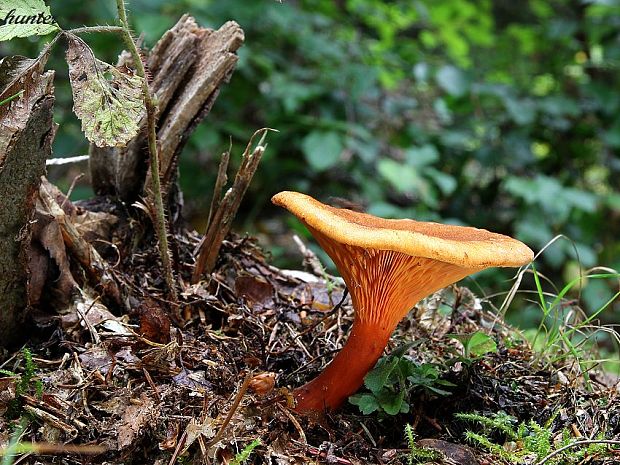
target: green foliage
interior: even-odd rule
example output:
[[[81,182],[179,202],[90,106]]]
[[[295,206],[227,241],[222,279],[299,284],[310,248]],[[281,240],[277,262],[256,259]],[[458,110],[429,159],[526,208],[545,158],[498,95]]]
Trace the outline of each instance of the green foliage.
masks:
[[[0,25],[0,41],[6,41],[17,38],[29,37],[35,35],[45,35],[59,30],[58,26],[51,16],[49,7],[45,4],[43,0],[10,0],[4,1],[0,4],[0,18],[7,23]]]
[[[468,335],[449,334],[448,337],[457,339],[463,344],[464,350],[463,357],[459,357],[458,361],[464,362],[469,365],[479,358],[486,354],[497,351],[497,345],[494,339],[490,336],[480,331],[477,331]]]
[[[456,413],[455,417],[461,420],[474,422],[478,423],[484,427],[487,434],[491,434],[494,430],[501,432],[508,438],[512,440],[516,440],[519,437],[515,428],[516,423],[516,419],[502,411],[500,411],[489,417],[474,413]]]
[[[451,393],[444,388],[455,386],[451,382],[441,379],[441,371],[437,365],[428,363],[419,364],[404,356],[404,351],[411,346],[406,346],[379,360],[376,366],[364,377],[364,385],[370,392],[362,392],[354,395],[349,398],[350,403],[357,406],[362,413],[366,415],[376,411],[391,415],[396,415],[400,413],[408,413],[410,408],[409,402],[412,397],[421,394],[445,396]]]
[[[32,388],[37,396],[41,398],[43,391],[43,385],[40,379],[38,379],[36,374],[37,368],[32,358],[32,354],[28,348],[23,348],[21,354],[22,358],[23,370],[22,374],[0,368],[0,375],[4,375],[9,377],[13,377],[17,379],[15,386],[15,398],[9,404],[7,411],[7,418],[16,418],[21,416],[22,401],[21,396],[27,393]]]
[[[483,432],[479,433],[467,430],[465,434],[467,440],[484,448],[503,459],[515,464],[530,463],[533,454],[538,462],[548,456],[551,452],[576,442],[580,438],[573,438],[570,430],[566,427],[554,432],[551,426],[554,416],[545,425],[541,425],[534,421],[522,422],[517,425],[517,419],[503,412],[498,412],[487,416],[474,413],[456,413],[455,417],[461,420],[477,423],[483,427]],[[550,464],[573,464],[580,463],[587,456],[595,453],[605,455],[605,444],[582,444],[562,451],[546,462]],[[490,438],[497,433],[501,433],[509,442],[502,446]],[[597,435],[597,439],[603,439],[603,433]]]
[[[426,463],[442,459],[441,458],[441,453],[434,450],[418,446],[415,442],[415,435],[413,429],[408,422],[405,426],[405,440],[407,441],[407,445],[409,449],[407,456],[408,465],[412,465],[418,463]]]
[[[620,274],[616,273],[586,273],[571,280],[556,294],[545,293],[540,277],[535,266],[533,272],[539,306],[542,316],[538,329],[524,333],[537,353],[536,363],[557,363],[564,359],[569,358],[577,362],[587,384],[589,385],[589,377],[588,373],[592,367],[601,362],[613,362],[616,366],[611,368],[618,372],[620,368],[617,356],[611,360],[599,360],[591,355],[598,351],[592,350],[596,345],[598,337],[608,335],[609,330],[595,323],[601,314],[609,308],[620,296],[620,290],[604,301],[589,315],[583,317],[579,311],[567,303],[566,298],[575,287],[582,285],[585,280],[618,282]]]
[[[539,268],[548,277],[560,276],[574,260],[586,269],[598,264],[620,269],[619,211],[620,165],[617,155],[620,144],[620,96],[617,91],[620,50],[617,25],[620,17],[618,2],[575,2],[538,0],[515,2],[483,2],[467,0],[381,2],[369,0],[275,2],[255,1],[178,0],[170,2],[135,0],[130,5],[141,13],[133,18],[136,33],[144,33],[148,47],[186,11],[195,16],[200,24],[216,27],[233,18],[245,29],[246,43],[239,52],[238,68],[229,85],[223,88],[208,120],[192,138],[181,162],[181,183],[187,199],[188,215],[198,220],[204,217],[210,201],[204,194],[213,185],[220,148],[227,145],[230,136],[237,145],[257,126],[273,127],[282,131],[271,143],[242,214],[245,229],[255,230],[258,219],[270,214],[269,197],[278,190],[293,189],[324,197],[341,196],[363,204],[372,214],[469,224],[513,235],[539,250],[560,232],[573,239],[579,256],[567,241],[555,241],[542,256]],[[57,83],[60,128],[55,144],[55,153],[73,155],[87,149],[71,112],[71,90]],[[75,0],[53,4],[53,12],[67,27],[110,22],[114,17],[102,1],[85,8]],[[612,294],[609,281],[590,280],[581,295],[583,305],[592,313]],[[109,37],[87,37],[97,55],[113,61],[120,50]],[[6,43],[3,50],[36,55],[35,44],[14,45]],[[480,274],[478,279],[498,283],[504,275],[496,270]],[[608,321],[618,320],[620,309],[616,301],[602,317]],[[537,325],[536,315],[531,311],[525,325]]]
[[[28,446],[21,442],[21,438],[27,427],[29,422],[28,418],[22,418],[11,435],[10,441],[6,448],[0,448],[0,455],[2,459],[1,465],[13,465],[16,455],[20,453],[31,452],[33,450],[28,450]]]
[[[241,465],[245,463],[249,458],[254,449],[260,445],[261,445],[261,441],[257,438],[247,445],[246,445],[242,451],[237,454],[230,464],[231,465]]]

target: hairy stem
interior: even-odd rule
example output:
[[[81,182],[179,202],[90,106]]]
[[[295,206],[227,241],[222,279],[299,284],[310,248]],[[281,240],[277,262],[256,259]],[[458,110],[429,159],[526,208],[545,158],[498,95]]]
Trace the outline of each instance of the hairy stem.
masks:
[[[159,157],[156,132],[156,104],[149,88],[143,63],[135,43],[131,35],[123,0],[116,0],[119,19],[123,30],[122,35],[125,43],[132,56],[137,74],[143,79],[142,90],[147,116],[148,146],[149,150],[151,179],[153,187],[152,198],[156,215],[155,228],[159,244],[159,249],[169,296],[173,302],[177,302],[177,296],[172,269],[170,252],[168,247],[167,224],[162,195],[159,170]]]
[[[115,26],[84,26],[86,27],[81,27],[68,30],[67,32],[74,34],[91,33],[118,33],[122,34],[126,31],[123,27]]]

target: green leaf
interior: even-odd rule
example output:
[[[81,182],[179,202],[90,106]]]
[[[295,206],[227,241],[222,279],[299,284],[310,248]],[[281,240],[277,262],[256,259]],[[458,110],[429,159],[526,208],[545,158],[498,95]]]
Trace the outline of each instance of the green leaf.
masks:
[[[376,393],[380,392],[385,385],[390,375],[398,363],[399,359],[398,357],[386,357],[378,362],[376,366],[364,377],[364,385],[371,391],[376,394]]]
[[[452,394],[451,392],[437,387],[432,385],[428,385],[424,386],[424,388],[433,393],[442,396],[448,396]]]
[[[376,398],[372,394],[368,393],[363,393],[361,394],[356,394],[348,398],[350,404],[357,405],[361,413],[367,415],[381,408]]]
[[[381,176],[385,178],[397,191],[404,193],[409,193],[419,191],[426,182],[418,175],[416,168],[398,162],[388,158],[384,158],[379,161],[377,168]]]
[[[106,63],[96,59],[91,49],[80,38],[72,37],[69,41],[66,57],[69,65],[69,76],[74,96],[74,111],[82,123],[82,129],[89,141],[100,147],[107,146],[125,146],[138,132],[140,122],[145,112],[142,93],[143,79],[127,70],[122,71]]]
[[[575,188],[571,188],[565,187],[562,192],[562,197],[565,202],[571,204],[577,209],[592,213],[596,211],[598,207],[598,198],[595,194]]]
[[[388,357],[393,357],[400,358],[410,349],[419,345],[427,340],[426,338],[420,338],[413,341],[408,342],[399,346],[390,353]],[[410,360],[404,359],[408,361]]]
[[[308,162],[314,170],[321,171],[328,169],[337,164],[340,158],[343,148],[342,140],[339,134],[332,131],[328,132],[316,131],[312,131],[302,142],[302,149]]]
[[[431,164],[439,160],[439,154],[437,148],[433,145],[427,144],[420,147],[413,147],[406,150],[405,153],[408,162],[412,165],[416,167],[423,167]]]
[[[0,41],[6,41],[15,38],[29,37],[35,35],[45,35],[60,30],[59,26],[51,15],[49,7],[41,0],[8,0],[0,3],[0,16],[2,23],[0,27]]]
[[[604,199],[607,206],[612,209],[618,211],[620,211],[620,194],[611,192],[613,193],[608,194]]]
[[[531,99],[524,99],[520,100],[510,97],[504,98],[504,104],[513,121],[519,125],[525,125],[533,123],[533,122],[536,117],[536,107],[534,103]]]
[[[469,90],[469,82],[462,71],[455,67],[450,65],[444,65],[437,71],[435,78],[440,87],[451,95],[457,97],[463,96]]]
[[[377,395],[377,399],[382,409],[389,415],[394,415],[398,414],[401,410],[402,405],[404,400],[405,390],[401,390],[400,392],[394,392],[388,389],[382,389]]]
[[[478,357],[487,353],[497,351],[497,345],[494,339],[483,332],[478,331],[469,335],[461,335],[451,334],[450,337],[460,340],[464,344],[465,356],[467,358],[474,357]]]
[[[442,172],[433,168],[426,168],[425,174],[434,181],[434,183],[438,186],[440,190],[443,195],[447,196],[453,193],[457,186],[457,181],[450,175]]]

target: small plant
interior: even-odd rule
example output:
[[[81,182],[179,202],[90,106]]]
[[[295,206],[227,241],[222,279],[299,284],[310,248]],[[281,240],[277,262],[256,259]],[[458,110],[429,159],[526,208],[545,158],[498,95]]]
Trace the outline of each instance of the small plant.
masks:
[[[159,152],[156,135],[156,122],[157,102],[147,80],[147,74],[139,50],[133,38],[127,17],[124,0],[116,0],[119,26],[86,27],[64,30],[53,18],[48,7],[43,0],[32,0],[28,2],[9,0],[0,5],[0,13],[27,16],[34,10],[49,18],[49,22],[33,24],[16,24],[0,32],[0,41],[39,35],[56,34],[45,47],[37,59],[28,61],[26,66],[19,69],[22,77],[10,81],[0,94],[10,96],[1,100],[3,105],[15,98],[17,89],[28,93],[28,81],[26,76],[38,68],[43,69],[50,55],[51,49],[61,36],[66,38],[68,45],[66,58],[69,69],[69,79],[72,88],[75,114],[82,121],[82,130],[89,141],[99,147],[124,146],[137,135],[140,129],[139,122],[145,116],[152,187],[147,193],[153,207],[153,221],[169,296],[176,302],[177,297],[167,236],[168,228],[159,171]],[[97,59],[92,50],[78,35],[93,32],[115,33],[120,35],[132,58],[133,71],[113,66]]]
[[[15,456],[19,453],[23,453],[24,449],[21,439],[28,425],[28,421],[26,418],[22,418],[20,422],[16,426],[12,434],[8,445],[5,449],[0,448],[0,456],[2,457],[2,461],[0,465],[13,465]]]
[[[381,359],[373,369],[364,377],[364,385],[370,391],[353,395],[349,399],[350,404],[357,405],[362,414],[368,414],[378,411],[391,415],[409,412],[409,399],[414,392],[424,392],[431,395],[447,396],[451,393],[443,388],[455,386],[452,382],[441,379],[441,372],[438,365],[427,363],[419,364],[404,356],[404,352],[413,344],[408,344],[398,349],[388,356]]]
[[[27,393],[32,386],[37,396],[41,397],[43,390],[43,386],[41,380],[36,377],[37,367],[33,360],[32,354],[28,348],[23,348],[21,355],[24,369],[21,374],[8,370],[0,369],[0,375],[4,375],[9,377],[16,378],[15,389],[15,398],[11,401],[7,410],[7,414],[9,418],[18,418],[21,414],[21,407],[22,403],[21,396]]]
[[[464,362],[469,365],[483,356],[488,353],[495,352],[497,351],[497,345],[494,339],[490,336],[480,331],[473,332],[475,333],[464,335],[450,334],[447,336],[459,340],[463,345],[463,355],[458,361]]]
[[[597,439],[582,442],[572,436],[570,430],[566,428],[553,432],[551,425],[555,417],[550,418],[543,426],[532,420],[517,424],[517,419],[503,412],[499,412],[488,416],[472,413],[458,413],[454,415],[461,420],[476,422],[483,426],[483,432],[477,433],[469,430],[464,433],[467,440],[484,448],[503,459],[516,464],[526,463],[526,457],[535,456],[537,461],[552,465],[579,463],[587,456],[606,454],[603,434],[599,435]],[[490,437],[500,432],[507,441],[505,445],[498,444]]]
[[[405,437],[409,450],[407,457],[408,465],[411,465],[419,463],[425,463],[439,460],[441,457],[441,453],[434,450],[418,446],[415,442],[415,434],[410,424],[405,424]]]
[[[261,441],[257,438],[247,445],[245,447],[242,451],[237,454],[230,464],[231,465],[241,465],[246,462],[249,458],[254,449],[260,445],[261,445]]]
[[[620,273],[587,273],[572,280],[561,289],[557,295],[550,295],[543,290],[539,274],[532,265],[537,294],[542,315],[541,321],[537,329],[531,332],[530,343],[537,353],[536,363],[556,363],[571,356],[578,364],[587,386],[590,387],[588,371],[595,365],[601,362],[612,362],[612,360],[599,360],[587,354],[594,344],[597,334],[604,332],[616,337],[614,333],[606,328],[596,324],[596,319],[605,309],[609,308],[620,295],[620,291],[617,292],[594,312],[586,316],[577,311],[567,304],[566,297],[569,292],[579,287],[584,279],[603,280],[616,279],[620,278]]]

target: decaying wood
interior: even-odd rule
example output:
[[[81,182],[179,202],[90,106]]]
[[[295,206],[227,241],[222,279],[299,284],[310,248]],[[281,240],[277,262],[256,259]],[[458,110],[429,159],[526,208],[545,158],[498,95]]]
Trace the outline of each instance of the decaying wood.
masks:
[[[178,156],[184,144],[194,128],[209,112],[219,92],[220,86],[229,80],[238,59],[234,52],[243,44],[244,34],[239,25],[233,21],[225,23],[218,31],[199,27],[191,16],[184,15],[171,30],[167,31],[149,54],[146,63],[152,79],[151,85],[158,102],[158,139],[160,143],[160,170],[164,191],[174,182]],[[145,178],[148,159],[144,130],[126,148],[101,148],[90,146],[90,168],[93,187],[98,194],[120,195],[125,201],[132,201],[151,185]]]
[[[94,248],[85,240],[72,222],[67,217],[63,208],[59,205],[50,191],[52,187],[49,183],[45,182],[40,185],[39,193],[41,201],[47,210],[55,219],[58,223],[66,246],[71,255],[77,259],[85,271],[88,278],[93,287],[113,300],[116,304],[120,304],[121,300],[121,295],[115,280],[108,269],[108,265]]]
[[[30,70],[28,77],[27,89],[19,99],[12,102],[10,111],[4,114],[0,122],[0,198],[2,202],[0,215],[0,345],[5,346],[15,342],[26,333],[16,330],[25,318],[28,306],[28,253],[36,198],[41,176],[45,173],[45,161],[50,155],[55,126],[52,119],[54,98],[53,93],[53,80],[54,74],[51,70],[42,75]]]
[[[229,232],[241,202],[257,169],[265,149],[264,144],[266,134],[269,129],[261,129],[252,136],[243,154],[241,163],[232,186],[219,201],[223,187],[224,188],[229,154],[225,152],[222,157],[211,205],[214,210],[209,213],[209,222],[204,236],[198,248],[198,255],[192,278],[192,284],[197,283],[205,272],[209,273],[214,269],[217,257],[223,241]],[[256,147],[252,151],[253,142],[256,136],[262,137]]]

